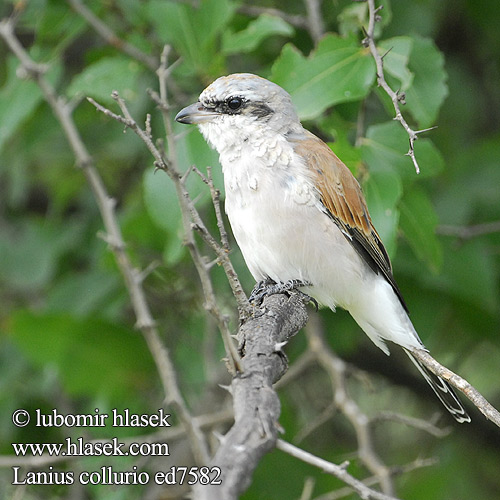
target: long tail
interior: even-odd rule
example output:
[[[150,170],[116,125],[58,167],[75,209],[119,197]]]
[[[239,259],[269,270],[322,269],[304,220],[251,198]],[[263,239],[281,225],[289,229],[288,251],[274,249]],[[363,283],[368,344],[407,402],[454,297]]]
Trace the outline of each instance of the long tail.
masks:
[[[434,374],[417,359],[412,354],[409,350],[404,349],[407,354],[431,387],[444,406],[455,419],[457,422],[461,423],[470,422],[471,420],[465,409],[451,386],[443,379]]]

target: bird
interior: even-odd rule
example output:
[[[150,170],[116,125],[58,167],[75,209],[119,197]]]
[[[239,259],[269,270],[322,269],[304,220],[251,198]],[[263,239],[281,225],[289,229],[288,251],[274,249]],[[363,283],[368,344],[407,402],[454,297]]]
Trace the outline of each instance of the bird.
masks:
[[[175,117],[176,122],[197,125],[208,144],[218,152],[224,180],[225,209],[233,234],[247,266],[257,283],[249,300],[262,299],[264,295],[296,289],[334,311],[338,307],[346,309],[368,337],[389,356],[388,341],[403,348],[445,407],[459,423],[470,422],[470,418],[451,386],[445,380],[429,371],[412,353],[413,349],[426,349],[411,321],[406,303],[394,278],[390,258],[372,222],[361,187],[351,172],[326,143],[302,126],[290,95],[282,87],[260,76],[248,73],[238,73],[220,77],[199,94],[198,101],[182,109]]]

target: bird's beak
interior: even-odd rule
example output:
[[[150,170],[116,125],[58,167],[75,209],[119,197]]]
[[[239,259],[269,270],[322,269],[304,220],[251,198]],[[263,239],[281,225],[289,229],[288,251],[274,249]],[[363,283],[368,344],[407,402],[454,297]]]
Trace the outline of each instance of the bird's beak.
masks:
[[[198,102],[190,105],[183,109],[176,115],[175,120],[178,122],[185,124],[199,124],[204,123],[210,121],[213,117],[218,116],[218,113],[213,110],[204,107],[202,103]]]

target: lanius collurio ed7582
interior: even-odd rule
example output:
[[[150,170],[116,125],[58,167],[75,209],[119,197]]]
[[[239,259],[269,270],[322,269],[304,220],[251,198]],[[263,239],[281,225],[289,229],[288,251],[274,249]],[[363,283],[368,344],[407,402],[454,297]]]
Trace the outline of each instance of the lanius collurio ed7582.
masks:
[[[409,318],[407,308],[393,276],[389,257],[371,220],[360,186],[350,171],[326,144],[301,125],[289,94],[278,85],[252,74],[233,74],[216,80],[202,92],[197,102],[179,112],[176,118],[178,122],[197,125],[208,143],[218,151],[223,171],[226,197],[225,208],[236,240],[251,273],[257,281],[270,285],[273,291],[285,289],[291,284],[333,310],[338,306],[347,310],[372,341],[388,355],[386,340],[403,347],[444,405],[458,422],[470,422],[469,417],[450,386],[442,379],[431,373],[412,356],[411,349],[424,347]],[[266,290],[263,284],[258,290]]]

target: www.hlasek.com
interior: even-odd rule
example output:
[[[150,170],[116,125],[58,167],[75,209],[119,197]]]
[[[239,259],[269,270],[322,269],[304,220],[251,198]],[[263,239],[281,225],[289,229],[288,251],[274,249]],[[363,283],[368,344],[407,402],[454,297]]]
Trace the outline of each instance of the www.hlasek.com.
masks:
[[[201,467],[173,466],[164,471],[150,472],[138,470],[136,466],[127,471],[116,471],[110,466],[103,466],[94,471],[80,471],[76,477],[73,470],[56,470],[50,465],[47,470],[26,470],[20,466],[13,466],[13,485],[72,485],[76,481],[84,485],[128,485],[147,484],[153,479],[157,485],[208,484],[221,484],[219,467]],[[60,457],[115,456],[169,456],[169,447],[167,443],[155,442],[121,442],[116,437],[106,440],[91,440],[87,441],[80,437],[75,439],[68,437],[61,443],[11,443],[16,457],[37,456]],[[12,414],[12,422],[18,427],[25,427],[31,422],[37,427],[105,427],[108,422],[114,427],[170,427],[169,416],[162,408],[153,414],[135,414],[126,409],[122,411],[112,410],[111,415],[101,413],[97,408],[93,414],[63,414],[54,409],[47,414],[36,408],[33,417],[27,410],[19,409]]]

